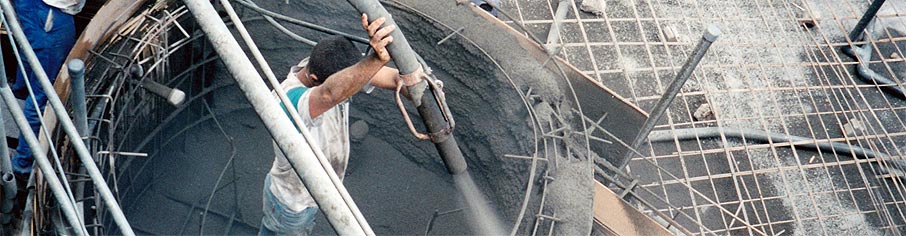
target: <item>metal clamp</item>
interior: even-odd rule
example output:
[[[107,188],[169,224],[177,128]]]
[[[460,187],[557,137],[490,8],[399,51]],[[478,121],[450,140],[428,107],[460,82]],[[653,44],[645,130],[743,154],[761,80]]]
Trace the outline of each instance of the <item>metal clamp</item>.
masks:
[[[455,122],[445,100],[445,96],[443,90],[443,85],[441,81],[435,79],[430,76],[423,76],[422,80],[429,84],[428,89],[432,90],[436,101],[445,121],[448,125],[444,128],[436,132],[428,133],[422,133],[416,130],[402,102],[401,95],[401,90],[404,84],[402,80],[397,81],[397,85],[395,95],[397,105],[411,133],[417,138],[421,140],[430,140],[435,143],[443,142],[453,131],[455,127]]]

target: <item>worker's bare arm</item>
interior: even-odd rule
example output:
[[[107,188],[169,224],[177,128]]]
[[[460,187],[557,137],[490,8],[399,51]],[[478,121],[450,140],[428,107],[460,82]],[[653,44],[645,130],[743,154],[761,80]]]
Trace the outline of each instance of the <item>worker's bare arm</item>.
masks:
[[[315,118],[338,104],[346,100],[357,92],[361,90],[363,86],[389,62],[390,56],[386,48],[387,45],[392,42],[393,37],[389,35],[396,28],[394,24],[383,28],[384,18],[380,18],[369,24],[367,19],[367,15],[362,14],[362,21],[363,27],[368,31],[370,38],[370,44],[374,52],[370,54],[354,65],[339,71],[330,76],[322,85],[312,88],[309,100],[309,114],[311,118]]]
[[[396,88],[397,82],[400,78],[399,71],[394,68],[385,66],[376,73],[371,80],[371,85],[378,88],[390,90],[395,90]]]

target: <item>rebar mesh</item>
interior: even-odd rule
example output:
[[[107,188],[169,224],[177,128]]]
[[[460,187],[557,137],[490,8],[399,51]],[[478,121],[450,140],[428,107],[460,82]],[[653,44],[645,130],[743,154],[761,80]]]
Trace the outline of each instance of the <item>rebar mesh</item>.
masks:
[[[894,160],[902,159],[899,148],[905,143],[904,101],[883,91],[883,86],[864,82],[857,77],[856,66],[860,63],[840,52],[842,47],[870,43],[872,50],[868,68],[899,83],[903,67],[903,56],[906,3],[891,1],[883,6],[865,40],[855,42],[845,37],[870,3],[864,0],[812,1],[611,0],[601,1],[604,14],[598,16],[581,11],[580,1],[574,1],[563,24],[560,38],[563,48],[560,55],[581,70],[646,110],[650,110],[683,62],[707,25],[715,23],[724,33],[712,48],[656,130],[673,130],[704,127],[719,127],[722,131],[718,138],[698,138],[694,140],[649,143],[638,149],[646,157],[635,157],[626,171],[651,193],[634,189],[640,199],[650,199],[659,211],[672,216],[684,227],[698,234],[879,234],[888,232],[898,235],[906,221],[902,180],[889,170],[897,168],[886,158],[862,159],[857,155],[839,150],[820,152],[796,146],[804,143],[764,142],[725,136],[724,130],[745,128],[786,135],[813,138],[815,142],[838,142],[887,154]],[[559,1],[505,1],[501,7],[514,14],[536,36],[547,35]]]

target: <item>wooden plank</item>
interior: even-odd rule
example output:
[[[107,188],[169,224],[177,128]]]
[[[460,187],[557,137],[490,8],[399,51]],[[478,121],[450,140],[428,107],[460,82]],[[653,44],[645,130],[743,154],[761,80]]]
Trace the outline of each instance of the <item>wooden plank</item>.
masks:
[[[72,59],[79,58],[83,60],[87,63],[90,59],[90,55],[88,51],[92,50],[113,36],[120,27],[129,20],[134,13],[140,9],[147,0],[110,0],[101,7],[90,22],[86,27],[77,40],[66,60],[67,62]],[[68,73],[64,63],[63,67],[60,71],[54,84],[55,89],[60,97],[64,102],[68,99],[70,84]]]
[[[594,218],[595,222],[603,227],[605,235],[633,236],[635,235],[664,236],[672,234],[659,224],[649,217],[624,201],[612,191],[599,182],[595,181],[593,206]]]

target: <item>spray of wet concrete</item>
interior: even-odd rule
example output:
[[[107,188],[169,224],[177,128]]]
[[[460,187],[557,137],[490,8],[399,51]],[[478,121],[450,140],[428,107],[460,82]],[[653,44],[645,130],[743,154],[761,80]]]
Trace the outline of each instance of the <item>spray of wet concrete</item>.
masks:
[[[260,221],[262,181],[274,157],[270,137],[246,102],[236,87],[228,85],[206,97],[221,126],[211,120],[190,128],[166,146],[154,146],[141,151],[157,153],[153,159],[138,160],[125,171],[129,190],[122,193],[127,216],[141,232],[159,234],[186,234],[201,233],[245,234],[254,233]],[[456,136],[469,163],[475,185],[467,187],[487,195],[488,210],[479,216],[500,215],[503,233],[509,230],[520,208],[527,181],[538,181],[541,175],[528,179],[529,161],[503,159],[504,154],[531,155],[533,147],[530,118],[515,90],[492,64],[472,46],[464,45],[462,39],[452,39],[439,48],[435,43],[449,33],[418,16],[398,9],[390,9],[416,50],[429,62],[438,78],[444,81],[449,104],[457,121]],[[474,208],[456,201],[460,195],[451,176],[447,173],[432,144],[415,140],[407,131],[389,91],[376,91],[371,94],[359,94],[352,98],[351,122],[362,121],[370,127],[362,139],[353,143],[345,184],[377,234],[423,234],[435,212],[455,211],[435,218],[430,234],[470,234],[475,232],[464,226],[477,217],[455,212],[456,209]],[[500,59],[511,75],[520,79],[519,89],[530,87],[543,99],[542,105],[569,111],[569,106],[561,102],[563,94],[551,80],[556,77],[541,67],[539,62],[519,54],[518,50],[507,51],[507,44],[489,53]],[[356,13],[351,7],[327,1],[307,1],[288,4],[281,2],[259,2],[262,7],[339,30],[363,35]],[[273,69],[280,74],[307,54],[310,48],[278,33],[262,20],[250,20],[246,24]],[[187,110],[157,138],[159,144],[198,118],[209,114],[201,104],[191,104]],[[207,82],[195,86],[214,86],[233,83],[222,64],[216,63],[197,75]],[[541,190],[536,187],[527,213],[518,232],[530,233]],[[561,209],[590,212],[591,202],[589,198],[563,199],[578,203],[570,206],[585,206],[579,209]],[[293,31],[316,40],[325,35],[303,28],[287,25]],[[334,232],[320,216],[314,233],[327,234]],[[236,146],[235,159],[230,162],[231,148],[221,129],[231,138]],[[147,170],[137,177],[129,175],[147,161]],[[564,188],[564,192],[590,193],[590,189]],[[249,10],[239,10],[243,18],[258,16]],[[206,217],[204,208],[212,190],[214,194]],[[501,37],[500,42],[512,41],[486,31],[488,37]],[[195,45],[200,50],[211,49],[203,45]],[[590,218],[578,218],[573,220],[590,222]],[[219,173],[226,173],[218,184]],[[454,4],[445,1],[436,4]],[[416,114],[410,105],[410,114]]]
[[[462,205],[466,207],[468,221],[473,233],[483,235],[505,235],[504,227],[493,208],[488,203],[488,201],[481,189],[479,189],[469,172],[453,175],[455,184],[459,192],[462,196]]]

